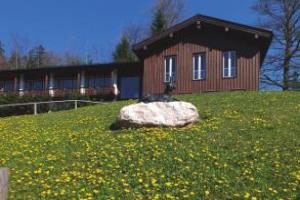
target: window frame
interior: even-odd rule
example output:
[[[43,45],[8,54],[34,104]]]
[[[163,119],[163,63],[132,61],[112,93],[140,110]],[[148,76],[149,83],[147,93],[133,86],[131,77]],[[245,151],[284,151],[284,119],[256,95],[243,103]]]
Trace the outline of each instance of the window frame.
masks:
[[[176,74],[177,70],[177,56],[175,55],[171,55],[169,56],[165,56],[164,59],[164,83],[170,83],[171,80],[167,80],[167,74],[169,74],[173,75],[168,77],[172,78],[171,77],[174,75],[174,80],[176,80],[177,72]],[[173,60],[175,61],[175,65],[174,69],[175,68],[173,72],[173,61],[171,65],[170,63],[169,69],[169,72],[167,73],[167,59]]]
[[[235,50],[227,50],[229,51],[224,51],[223,54],[222,58],[223,62],[222,61],[223,65],[222,76],[224,79],[233,79],[237,78],[237,59],[238,61],[237,56],[237,51]],[[225,57],[226,53],[230,53],[228,55],[228,65],[229,66],[225,67]],[[234,53],[234,60],[235,66],[231,64],[233,63],[232,60],[233,60],[232,57],[232,53]],[[226,75],[225,70],[226,69],[228,69],[228,75]],[[235,71],[233,70],[234,68],[235,70]],[[234,74],[232,73],[235,72]]]
[[[196,52],[198,53],[193,53],[192,58],[192,62],[193,62],[192,66],[193,70],[192,79],[193,81],[197,81],[206,80],[207,72],[207,53],[205,52]],[[201,58],[201,62],[200,68],[199,69],[199,64],[200,62],[199,62],[198,63],[198,76],[196,79],[195,74],[195,68],[196,66],[195,57],[197,57],[199,61],[199,58]],[[204,66],[202,65],[203,63],[202,57],[203,55],[205,59]],[[202,71],[206,72],[205,73],[205,75],[206,76],[202,77]],[[204,70],[201,68],[204,67]]]

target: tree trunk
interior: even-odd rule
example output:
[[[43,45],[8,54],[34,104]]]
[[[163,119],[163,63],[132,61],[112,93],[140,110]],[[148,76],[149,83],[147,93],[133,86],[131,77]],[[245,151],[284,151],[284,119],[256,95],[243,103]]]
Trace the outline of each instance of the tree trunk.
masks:
[[[289,62],[287,59],[285,62],[284,60],[284,64],[283,68],[284,66],[283,73],[283,88],[282,86],[283,91],[287,91],[289,88]]]

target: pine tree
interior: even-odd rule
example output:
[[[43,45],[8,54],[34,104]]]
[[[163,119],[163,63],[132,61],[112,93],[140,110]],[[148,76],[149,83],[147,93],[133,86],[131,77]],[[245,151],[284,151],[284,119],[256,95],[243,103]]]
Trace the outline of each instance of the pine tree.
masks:
[[[44,61],[45,53],[46,55],[45,49],[42,45],[38,45],[35,50],[36,52],[35,51],[36,55],[36,63],[38,68],[43,66],[44,65]]]
[[[166,20],[164,14],[161,9],[157,9],[159,10],[156,10],[154,16],[153,15],[153,20],[151,26],[151,31],[152,35],[153,35],[163,32],[165,29],[166,31],[167,25]]]
[[[0,58],[4,58],[5,56],[5,51],[3,43],[0,41]]]
[[[132,51],[129,43],[127,38],[124,36],[123,36],[120,43],[116,46],[115,52],[113,54],[113,58],[115,62],[132,62],[137,60],[137,59],[135,55]]]
[[[0,68],[1,68],[5,67],[6,63],[5,51],[3,43],[0,41]]]
[[[42,45],[38,45],[38,46],[30,50],[27,57],[27,61],[26,68],[38,68],[43,67],[45,63],[44,64],[45,53],[46,55],[45,49]]]

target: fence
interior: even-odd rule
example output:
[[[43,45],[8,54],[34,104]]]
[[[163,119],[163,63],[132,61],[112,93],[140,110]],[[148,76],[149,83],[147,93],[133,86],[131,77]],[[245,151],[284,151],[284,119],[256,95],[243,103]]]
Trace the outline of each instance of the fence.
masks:
[[[38,114],[38,105],[48,104],[48,105],[52,104],[63,103],[74,103],[73,108],[76,109],[78,108],[78,104],[80,103],[95,104],[103,104],[103,102],[94,101],[80,100],[63,100],[59,101],[55,101],[37,102],[20,103],[10,104],[6,104],[0,105],[0,108],[19,107],[17,106],[32,106],[33,114],[36,115]]]
[[[7,200],[8,196],[8,185],[9,173],[9,169],[7,168],[0,168],[0,200]]]

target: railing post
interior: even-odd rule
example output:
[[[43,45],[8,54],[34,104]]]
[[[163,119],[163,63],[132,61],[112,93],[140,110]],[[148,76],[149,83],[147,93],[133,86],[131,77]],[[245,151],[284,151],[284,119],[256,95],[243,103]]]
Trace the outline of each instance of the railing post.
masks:
[[[7,168],[0,168],[0,200],[7,200],[8,198],[8,184],[9,180],[8,182],[9,176],[9,169]]]
[[[78,107],[78,101],[76,99],[74,102],[74,109],[76,110]]]
[[[34,115],[37,115],[37,103],[35,103],[33,104],[34,110]]]

